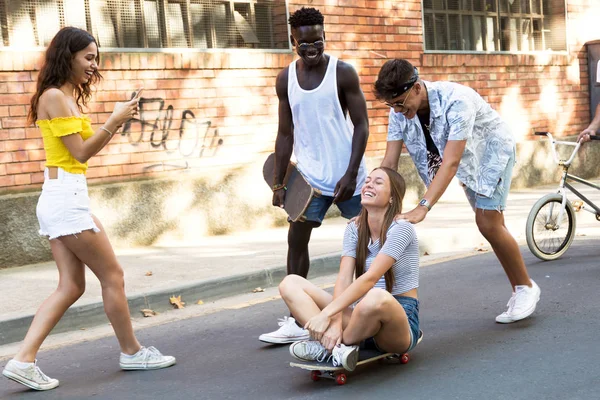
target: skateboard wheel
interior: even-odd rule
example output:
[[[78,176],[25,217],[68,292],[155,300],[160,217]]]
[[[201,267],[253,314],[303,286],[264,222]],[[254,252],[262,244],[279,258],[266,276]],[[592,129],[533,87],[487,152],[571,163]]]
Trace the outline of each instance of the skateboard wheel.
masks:
[[[405,353],[400,356],[400,363],[402,364],[406,364],[410,361],[410,357],[409,354]]]
[[[315,381],[319,381],[321,377],[321,373],[322,372],[314,370],[316,371],[311,371],[311,373],[310,375],[312,380]]]
[[[343,385],[345,384],[347,380],[346,375],[342,373],[342,374],[337,375],[335,380],[338,385]]]

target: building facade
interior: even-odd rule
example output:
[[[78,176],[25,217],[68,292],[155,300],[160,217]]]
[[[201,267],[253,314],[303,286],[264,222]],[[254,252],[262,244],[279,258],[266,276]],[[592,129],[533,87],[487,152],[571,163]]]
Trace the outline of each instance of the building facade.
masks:
[[[296,58],[289,41],[288,15],[303,5],[319,8],[325,16],[326,51],[356,66],[368,104],[370,128],[367,155],[373,166],[385,150],[389,109],[374,98],[372,87],[381,66],[389,58],[406,58],[416,65],[425,80],[451,80],[473,87],[499,111],[512,127],[519,144],[519,164],[514,173],[523,185],[551,180],[555,170],[533,134],[534,130],[549,130],[560,136],[575,135],[590,121],[590,90],[598,90],[590,79],[586,43],[600,38],[600,2],[594,0],[311,0],[304,2],[291,0],[0,0],[0,237],[5,251],[0,251],[0,267],[49,259],[48,242],[36,236],[35,203],[43,180],[44,152],[39,130],[26,122],[30,98],[34,90],[44,48],[61,26],[77,26],[92,32],[99,42],[103,79],[87,112],[96,125],[106,120],[116,101],[128,100],[134,91],[144,86],[139,116],[124,126],[105,149],[90,161],[88,176],[91,185],[92,206],[117,244],[149,245],[170,236],[178,241],[206,234],[217,234],[286,219],[270,206],[270,192],[259,173],[266,155],[273,151],[277,127],[277,101],[274,85],[278,72]],[[417,186],[418,180],[408,177],[409,186]],[[402,174],[411,175],[406,162]]]
[[[561,135],[574,135],[589,123],[590,113],[586,41],[600,39],[600,29],[595,21],[600,15],[600,3],[594,0],[408,0],[404,1],[316,0],[305,2],[274,0],[219,1],[215,0],[0,0],[0,190],[9,191],[38,187],[43,179],[44,153],[39,131],[25,121],[44,47],[60,27],[72,24],[92,31],[100,44],[102,80],[88,112],[96,124],[106,120],[115,102],[127,99],[140,85],[144,87],[140,116],[122,129],[121,134],[90,162],[90,180],[122,181],[141,176],[177,174],[182,169],[229,170],[263,158],[273,149],[277,120],[277,101],[274,89],[275,75],[295,58],[288,39],[287,15],[303,5],[317,7],[325,14],[327,51],[356,66],[368,101],[370,123],[369,156],[381,155],[385,147],[388,109],[375,100],[371,88],[381,64],[393,57],[407,58],[418,67],[423,78],[433,80],[446,79],[472,86],[510,122],[519,141],[531,140],[533,130],[546,129]]]

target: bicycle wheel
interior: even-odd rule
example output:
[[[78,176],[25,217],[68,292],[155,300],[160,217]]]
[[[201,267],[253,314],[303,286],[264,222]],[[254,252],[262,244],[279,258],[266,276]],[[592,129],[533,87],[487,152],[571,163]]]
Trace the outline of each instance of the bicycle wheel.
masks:
[[[576,222],[575,212],[570,202],[567,199],[565,210],[561,221],[557,221],[560,212],[562,201],[562,196],[558,194],[548,194],[536,202],[532,208],[529,214],[526,225],[526,238],[529,249],[538,258],[545,261],[555,260],[564,254],[571,244],[575,234]]]

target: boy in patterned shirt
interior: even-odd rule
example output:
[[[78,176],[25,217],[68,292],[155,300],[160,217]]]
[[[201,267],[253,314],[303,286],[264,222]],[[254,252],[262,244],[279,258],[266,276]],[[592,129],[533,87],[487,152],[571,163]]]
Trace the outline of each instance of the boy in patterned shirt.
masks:
[[[506,311],[496,317],[497,323],[512,323],[532,315],[540,298],[540,288],[529,276],[517,243],[504,224],[504,211],[510,186],[515,159],[515,140],[508,126],[483,98],[472,89],[453,82],[430,82],[421,80],[417,70],[410,62],[400,59],[387,61],[380,71],[375,86],[375,93],[378,99],[390,107],[387,146],[382,165],[397,170],[403,142],[428,190],[416,208],[397,217],[415,224],[423,221],[428,212],[443,194],[454,176],[458,178],[474,211],[478,229],[491,245],[511,284],[512,294]]]

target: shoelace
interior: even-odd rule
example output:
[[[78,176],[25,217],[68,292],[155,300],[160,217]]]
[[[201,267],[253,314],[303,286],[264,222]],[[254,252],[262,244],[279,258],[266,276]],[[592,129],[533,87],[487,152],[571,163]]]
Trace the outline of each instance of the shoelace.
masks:
[[[44,374],[41,370],[37,365],[37,360],[35,360],[34,363],[34,373],[36,377],[45,382],[49,382],[50,380],[50,378]]]
[[[285,330],[289,332],[291,328],[295,325],[295,320],[286,316],[282,317],[284,318],[279,318],[278,321],[278,326],[282,327]]]
[[[520,299],[521,297],[526,296],[527,296],[527,287],[525,286],[526,287],[518,288],[514,295],[513,307],[514,309],[515,302],[516,304],[518,298]]]
[[[343,365],[342,361],[342,357],[343,351],[341,351],[347,347],[345,347],[339,346],[341,347],[335,346],[332,352],[332,362],[334,366],[341,366]]]
[[[508,309],[504,312],[507,314],[509,314],[511,313],[515,303],[517,293],[513,293],[507,304]]]
[[[331,356],[325,347],[321,343],[314,341],[304,343],[306,354],[314,357],[316,361],[321,362],[328,361]]]
[[[148,363],[149,362],[156,359],[161,358],[164,356],[153,346],[149,346],[151,347],[144,347],[141,355],[143,360],[142,364],[144,368],[146,368]]]

